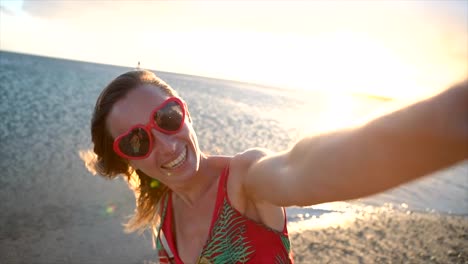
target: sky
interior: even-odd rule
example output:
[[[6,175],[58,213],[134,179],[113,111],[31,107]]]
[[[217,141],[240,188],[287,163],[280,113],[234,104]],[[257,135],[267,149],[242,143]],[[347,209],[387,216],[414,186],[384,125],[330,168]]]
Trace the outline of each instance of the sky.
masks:
[[[360,93],[397,98],[411,98],[440,91],[449,85],[468,77],[468,0],[431,0],[319,1],[128,1],[0,0],[0,50],[10,51],[133,67],[140,61],[142,68],[258,83],[286,88]]]

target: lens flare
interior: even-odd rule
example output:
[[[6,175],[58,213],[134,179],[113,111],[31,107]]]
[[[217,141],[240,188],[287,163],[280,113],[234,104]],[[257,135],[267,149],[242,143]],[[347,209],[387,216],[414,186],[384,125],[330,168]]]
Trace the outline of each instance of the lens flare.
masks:
[[[152,188],[156,188],[160,186],[160,182],[158,180],[154,179],[153,179],[150,184],[151,189]]]
[[[110,205],[108,205],[105,210],[105,213],[108,215],[110,215],[114,213],[116,209],[116,206],[112,204]]]

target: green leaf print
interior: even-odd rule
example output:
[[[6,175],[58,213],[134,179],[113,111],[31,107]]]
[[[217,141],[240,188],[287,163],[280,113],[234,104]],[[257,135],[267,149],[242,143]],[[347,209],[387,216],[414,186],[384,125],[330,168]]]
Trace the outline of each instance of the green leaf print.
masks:
[[[289,256],[283,253],[280,253],[275,256],[275,264],[286,264],[290,263],[290,261]],[[286,236],[282,234],[280,235],[281,241],[288,254],[290,253],[290,241],[287,236]]]
[[[290,253],[290,241],[288,237],[282,234],[281,233],[280,237],[284,247],[286,250],[286,252]]]
[[[290,262],[288,256],[286,256],[283,254],[280,253],[275,256],[275,262],[273,263],[278,264],[289,264]]]
[[[249,260],[250,256],[254,251],[253,247],[249,243],[244,235],[245,233],[245,226],[244,224],[245,220],[241,215],[237,214],[232,207],[228,204],[226,198],[224,200],[222,211],[214,225],[210,240],[206,246],[205,246],[199,259],[199,263],[238,263],[236,262],[245,263]]]

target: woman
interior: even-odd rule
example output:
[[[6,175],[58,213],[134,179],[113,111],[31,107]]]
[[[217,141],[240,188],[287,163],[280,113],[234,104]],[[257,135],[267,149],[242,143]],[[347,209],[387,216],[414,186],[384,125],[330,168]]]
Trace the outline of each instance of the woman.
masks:
[[[360,127],[302,139],[291,149],[277,154],[257,147],[231,157],[206,155],[200,150],[187,106],[172,88],[149,71],[137,70],[120,75],[104,89],[97,101],[92,121],[92,138],[96,157],[92,165],[102,175],[112,178],[119,174],[124,174],[135,191],[137,199],[137,211],[126,227],[128,231],[143,230],[150,227],[157,238],[157,245],[160,261],[166,263],[286,263],[293,262],[287,230],[284,207],[295,205],[303,206],[333,201],[352,199],[380,192],[468,158],[468,85],[467,81],[437,96],[376,119]]]

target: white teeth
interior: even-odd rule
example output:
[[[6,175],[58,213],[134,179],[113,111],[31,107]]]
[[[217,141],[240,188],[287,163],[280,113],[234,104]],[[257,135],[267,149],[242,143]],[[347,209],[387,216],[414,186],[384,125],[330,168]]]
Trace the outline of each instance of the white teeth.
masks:
[[[184,149],[184,151],[174,160],[170,162],[163,165],[162,167],[168,169],[176,168],[177,167],[182,164],[186,157],[186,149]]]

